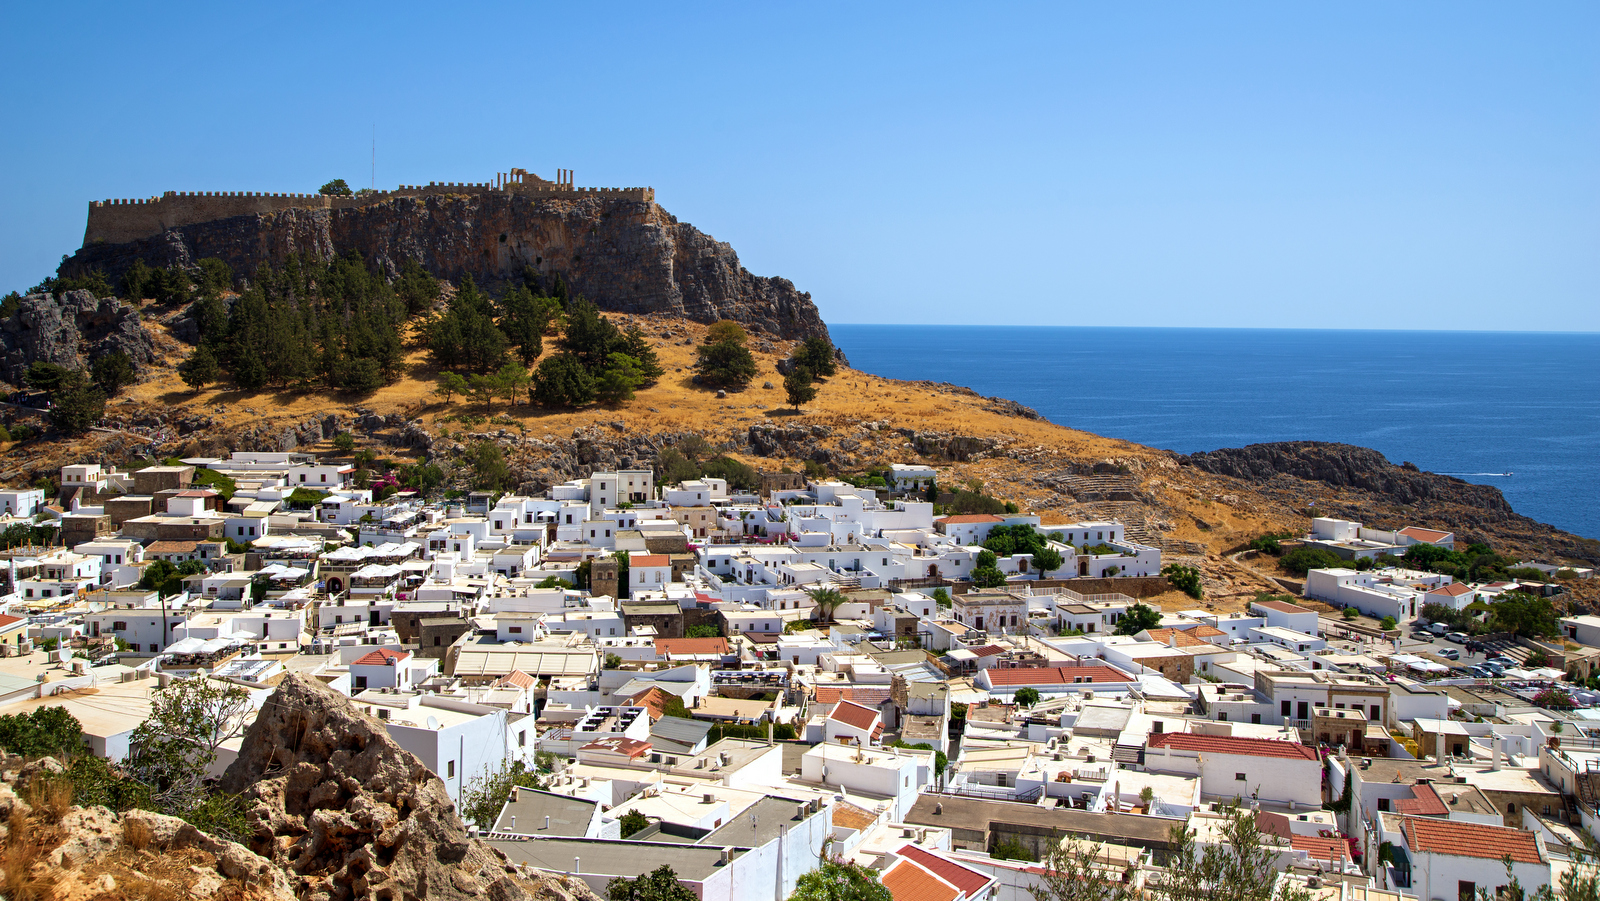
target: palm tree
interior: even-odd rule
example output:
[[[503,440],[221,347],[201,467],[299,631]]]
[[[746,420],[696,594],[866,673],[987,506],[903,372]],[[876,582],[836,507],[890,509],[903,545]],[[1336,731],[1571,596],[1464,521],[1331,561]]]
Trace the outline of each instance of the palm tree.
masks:
[[[831,622],[836,609],[847,600],[840,590],[829,588],[820,588],[809,591],[808,593],[815,606],[813,618],[821,622]]]

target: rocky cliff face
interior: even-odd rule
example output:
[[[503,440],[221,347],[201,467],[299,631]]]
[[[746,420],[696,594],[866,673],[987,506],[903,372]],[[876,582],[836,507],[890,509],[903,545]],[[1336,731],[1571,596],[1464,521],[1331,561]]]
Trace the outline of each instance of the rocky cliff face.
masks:
[[[454,195],[396,199],[350,210],[295,210],[232,218],[172,229],[161,235],[123,244],[94,244],[81,249],[61,266],[63,276],[102,270],[115,281],[136,258],[152,266],[191,265],[201,258],[220,257],[243,276],[262,263],[280,263],[294,253],[324,257],[352,251],[392,273],[408,259],[417,260],[435,274],[453,281],[468,275],[489,286],[518,276],[529,266],[548,277],[558,275],[604,310],[635,313],[665,313],[704,322],[730,318],[756,330],[788,339],[828,335],[810,294],[798,291],[787,279],[755,276],[741,265],[732,247],[673,217],[655,203],[599,198],[572,200],[537,199],[523,195]]]
[[[501,901],[598,901],[583,882],[541,872],[518,872],[503,857],[466,830],[442,782],[413,755],[394,742],[382,725],[315,678],[293,673],[281,683],[245,735],[240,756],[226,769],[219,786],[224,790],[243,794],[252,805],[247,814],[252,827],[251,850],[285,870],[295,895],[303,901],[416,898],[450,901],[484,898]]]
[[[1299,510],[1354,519],[1382,529],[1414,525],[1451,530],[1464,541],[1487,541],[1498,546],[1537,547],[1547,553],[1600,563],[1600,542],[1575,536],[1516,513],[1498,489],[1424,471],[1409,463],[1395,465],[1374,449],[1326,442],[1277,442],[1197,453],[1177,458],[1182,465],[1240,481]]]
[[[35,362],[48,362],[81,370],[93,358],[114,352],[125,352],[137,370],[149,365],[156,360],[154,341],[142,324],[139,310],[112,298],[97,299],[88,290],[66,291],[59,300],[50,295],[31,295],[23,298],[12,315],[0,320],[0,379],[19,386],[29,365]]]

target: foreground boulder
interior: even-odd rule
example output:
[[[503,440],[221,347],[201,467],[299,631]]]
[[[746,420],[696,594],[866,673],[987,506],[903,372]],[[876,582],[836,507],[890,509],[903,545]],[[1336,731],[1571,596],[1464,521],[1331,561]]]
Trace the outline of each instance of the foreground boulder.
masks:
[[[432,901],[464,901],[481,897],[499,901],[526,899],[592,901],[595,897],[582,882],[544,873],[521,875],[503,857],[467,831],[442,782],[413,755],[394,742],[380,722],[360,712],[352,702],[314,678],[292,673],[278,687],[244,737],[241,754],[222,776],[221,789],[242,794],[250,803],[251,849],[286,869],[295,894],[304,901],[428,898]]]

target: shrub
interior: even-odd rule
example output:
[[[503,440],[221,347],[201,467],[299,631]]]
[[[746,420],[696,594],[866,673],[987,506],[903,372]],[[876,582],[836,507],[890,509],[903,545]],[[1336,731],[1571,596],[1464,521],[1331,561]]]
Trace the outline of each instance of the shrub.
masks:
[[[1321,569],[1338,568],[1345,565],[1345,561],[1336,554],[1321,548],[1307,547],[1300,547],[1286,553],[1280,558],[1280,566],[1286,571],[1299,576],[1305,576],[1311,569]]]
[[[1196,599],[1201,599],[1204,593],[1200,573],[1197,568],[1180,564],[1170,564],[1162,569],[1162,574],[1175,589],[1182,591],[1189,596]]]

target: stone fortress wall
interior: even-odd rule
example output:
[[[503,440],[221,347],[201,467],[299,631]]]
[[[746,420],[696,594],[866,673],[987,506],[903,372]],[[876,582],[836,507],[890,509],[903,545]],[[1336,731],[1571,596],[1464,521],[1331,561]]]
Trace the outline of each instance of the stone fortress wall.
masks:
[[[547,180],[515,167],[508,173],[498,173],[493,181],[482,183],[431,183],[425,186],[400,186],[391,191],[370,192],[355,196],[237,192],[166,192],[158,198],[90,201],[83,245],[100,242],[118,244],[152,236],[172,228],[240,216],[268,214],[291,209],[332,210],[355,209],[399,198],[471,194],[523,195],[539,199],[578,200],[593,198],[654,202],[653,187],[609,188],[578,188],[574,184],[571,170],[560,169],[555,180]]]

